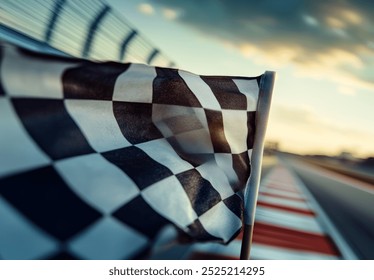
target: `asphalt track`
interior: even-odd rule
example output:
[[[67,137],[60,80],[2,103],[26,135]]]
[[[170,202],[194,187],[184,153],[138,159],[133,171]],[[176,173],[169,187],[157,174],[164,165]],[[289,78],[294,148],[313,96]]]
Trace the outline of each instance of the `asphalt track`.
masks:
[[[297,159],[287,156],[280,156],[281,161],[283,162],[296,173],[309,190],[345,240],[359,259],[374,259],[374,186],[322,169],[303,162]]]

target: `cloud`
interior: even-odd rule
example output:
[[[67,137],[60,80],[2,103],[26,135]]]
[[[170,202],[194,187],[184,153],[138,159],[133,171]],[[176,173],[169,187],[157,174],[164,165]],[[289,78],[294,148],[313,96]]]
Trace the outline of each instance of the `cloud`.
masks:
[[[178,11],[170,8],[164,8],[162,11],[164,17],[169,20],[173,20],[177,19],[179,15]]]
[[[345,86],[339,86],[338,89],[339,92],[345,95],[350,96],[355,96],[356,94],[356,90],[355,92],[354,88]]]
[[[361,0],[350,1],[344,0],[316,0],[312,1],[292,0],[265,0],[261,1],[241,0],[208,0],[202,1],[194,0],[186,1],[164,0],[156,0],[152,2],[164,8],[181,11],[177,19],[183,23],[190,26],[206,36],[210,36],[226,45],[239,51],[243,56],[261,64],[280,67],[291,64],[297,66],[296,70],[304,75],[312,76],[333,81],[340,86],[345,85],[359,89],[374,89],[374,77],[369,73],[373,73],[374,61],[367,58],[374,57],[374,28],[374,6],[369,1]]]
[[[179,14],[180,14],[178,10],[166,7],[162,8],[161,11],[162,15],[165,19],[170,20],[174,20],[178,18]],[[157,12],[153,5],[152,5],[149,3],[142,3],[137,6],[139,12],[146,15],[153,15]]]
[[[154,14],[154,10],[153,6],[148,3],[143,3],[138,5],[138,10],[142,13],[146,15],[150,15]]]
[[[319,24],[318,20],[315,18],[311,16],[306,14],[307,15],[302,15],[302,17],[306,24],[307,24],[311,26],[318,26]]]

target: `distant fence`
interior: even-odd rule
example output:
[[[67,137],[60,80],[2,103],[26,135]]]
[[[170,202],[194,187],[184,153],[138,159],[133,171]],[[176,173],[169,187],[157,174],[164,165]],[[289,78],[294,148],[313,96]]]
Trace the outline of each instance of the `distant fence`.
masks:
[[[18,34],[29,37],[34,40],[72,56],[101,60],[112,60],[124,62],[138,62],[161,66],[174,66],[173,62],[156,48],[136,30],[116,11],[102,0],[94,0],[88,1],[78,0],[0,0],[0,32],[11,34]]]

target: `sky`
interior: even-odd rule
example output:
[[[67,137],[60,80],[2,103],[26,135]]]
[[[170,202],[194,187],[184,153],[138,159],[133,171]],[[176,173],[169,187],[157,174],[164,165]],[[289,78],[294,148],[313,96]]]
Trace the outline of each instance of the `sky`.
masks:
[[[272,70],[277,72],[272,105],[267,134],[267,140],[280,142],[280,149],[301,154],[318,154],[337,155],[343,151],[348,151],[359,157],[374,156],[374,3],[369,0],[348,1],[344,0],[264,0],[260,1],[244,0],[191,0],[187,1],[175,0],[133,0],[129,1],[106,0],[145,36],[173,60],[178,68],[200,74],[210,75],[257,76],[267,70]]]

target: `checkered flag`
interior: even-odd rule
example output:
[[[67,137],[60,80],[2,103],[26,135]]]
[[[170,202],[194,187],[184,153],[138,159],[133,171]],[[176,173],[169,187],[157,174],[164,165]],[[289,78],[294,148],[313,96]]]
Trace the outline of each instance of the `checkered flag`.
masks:
[[[255,131],[256,112],[261,76],[252,78],[199,76],[181,70],[111,62],[100,63],[84,60],[50,56],[2,45],[0,56],[1,69],[0,102],[0,257],[4,259],[48,259],[52,258],[107,259],[121,259],[136,258],[150,246],[161,229],[168,225],[174,225],[179,232],[194,241],[210,241],[227,243],[238,234],[242,226],[243,193],[251,171],[250,163]]]

